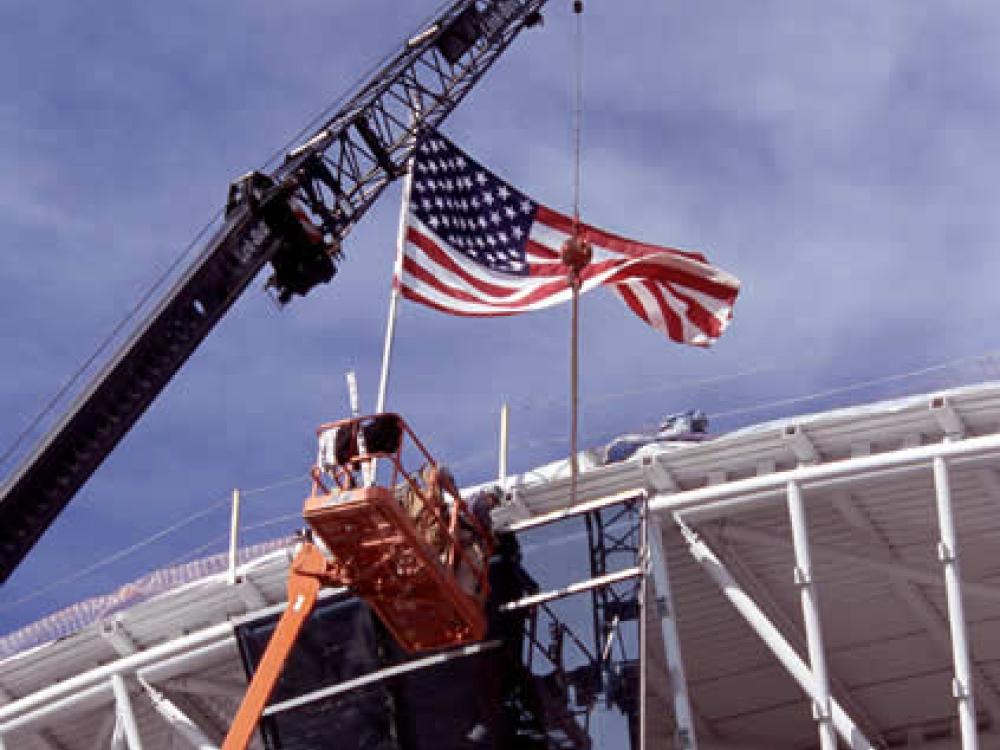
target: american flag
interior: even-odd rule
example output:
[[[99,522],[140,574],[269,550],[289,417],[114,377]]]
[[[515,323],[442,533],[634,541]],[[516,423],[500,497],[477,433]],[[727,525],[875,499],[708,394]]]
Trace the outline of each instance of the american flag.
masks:
[[[573,231],[573,220],[538,203],[497,177],[437,132],[431,132],[419,144],[414,162],[404,253],[393,280],[404,297],[450,314],[468,316],[503,316],[544,308],[571,299],[566,266],[560,262],[559,250]],[[582,272],[581,293],[603,285],[616,292],[636,315],[676,342],[707,346],[720,336],[731,318],[740,281],[708,263],[702,254],[641,243],[580,223],[578,232],[593,245],[593,261]]]

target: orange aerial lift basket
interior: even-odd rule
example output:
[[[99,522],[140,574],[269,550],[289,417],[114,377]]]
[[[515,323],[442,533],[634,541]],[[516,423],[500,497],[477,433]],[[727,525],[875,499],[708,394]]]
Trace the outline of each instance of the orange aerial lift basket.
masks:
[[[316,540],[303,541],[290,567],[287,606],[264,653],[223,746],[223,750],[242,750],[246,747],[298,635],[314,607],[322,586],[348,586],[368,603],[400,645],[410,653],[455,646],[484,639],[486,632],[487,563],[492,550],[492,534],[477,521],[462,499],[449,472],[435,461],[400,415],[387,413],[326,423],[318,428],[319,450],[309,497],[305,501],[303,516]],[[420,463],[419,471],[410,471],[403,465],[404,454]],[[379,469],[390,478],[384,486],[374,483]]]

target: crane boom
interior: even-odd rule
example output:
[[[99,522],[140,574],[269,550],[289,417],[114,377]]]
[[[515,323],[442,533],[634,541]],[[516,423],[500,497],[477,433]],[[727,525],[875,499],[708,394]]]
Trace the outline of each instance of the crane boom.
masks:
[[[390,182],[402,175],[421,134],[441,123],[524,28],[538,24],[544,0],[454,0],[435,21],[416,34],[335,113],[270,174],[252,173],[232,184],[224,222],[192,264],[0,488],[0,584],[5,581],[36,542],[266,264],[271,262],[282,303],[333,276],[340,243]]]

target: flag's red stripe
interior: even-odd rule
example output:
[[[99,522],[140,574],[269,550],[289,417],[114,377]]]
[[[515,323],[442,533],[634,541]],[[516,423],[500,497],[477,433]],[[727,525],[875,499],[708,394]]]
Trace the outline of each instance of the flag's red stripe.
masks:
[[[528,255],[532,255],[547,260],[559,260],[560,256],[559,252],[537,242],[529,239],[526,243],[525,249]]]
[[[519,289],[492,284],[468,273],[445,252],[429,237],[423,234],[415,227],[409,226],[407,230],[407,237],[408,241],[419,247],[435,262],[453,273],[484,294],[494,297],[508,297],[517,293]],[[410,256],[406,255],[404,260],[409,260]]]
[[[487,305],[510,311],[520,311],[532,305],[556,294],[566,289],[568,284],[565,278],[561,278],[549,283],[538,286],[534,291],[515,302],[496,301],[477,297],[465,290],[456,288],[446,283],[422,266],[409,256],[405,256],[403,262],[405,271],[428,286],[457,301],[480,305]]]
[[[700,253],[661,246],[657,246],[639,242],[622,237],[581,222],[579,226],[581,232],[591,243],[631,257],[640,257],[651,253],[662,252],[680,255],[704,263],[708,262],[704,255]],[[535,219],[557,230],[571,235],[575,226],[572,218],[541,205],[536,210]]]
[[[432,260],[461,278],[479,291],[492,297],[509,297],[521,290],[491,284],[469,273],[458,264],[428,236],[419,231],[416,227],[410,226],[407,232],[408,240],[422,249]],[[542,278],[546,277],[565,278],[567,271],[564,265],[551,265],[529,266],[529,276]],[[583,280],[591,278],[612,268],[623,261],[610,260],[588,266],[583,273]],[[517,283],[517,277],[512,277],[512,283]],[[552,285],[547,285],[542,289],[548,289]],[[479,300],[485,304],[493,303]]]
[[[508,310],[498,309],[482,312],[475,312],[454,307],[447,306],[432,300],[408,286],[404,284],[401,288],[401,292],[403,297],[419,303],[447,314],[466,317],[491,317],[510,316],[518,313],[520,310]]]
[[[735,301],[738,291],[730,285],[718,282],[681,269],[671,268],[673,275],[671,279],[709,295],[731,304]],[[559,253],[550,249],[534,240],[529,239],[526,246],[528,253],[543,258],[553,260],[559,258]],[[657,248],[653,246],[644,246],[658,253],[670,254],[676,252],[668,248]],[[638,257],[627,255],[622,259],[637,260],[647,256],[642,254]],[[691,256],[692,254],[675,251],[682,255]],[[565,268],[561,265],[556,267],[561,269],[564,274]],[[698,256],[693,259],[706,262]],[[643,271],[638,271],[636,275],[643,275]],[[662,269],[664,265],[657,265]],[[546,275],[540,273],[536,275]]]
[[[734,302],[739,290],[729,285],[707,279],[679,268],[658,263],[650,259],[634,261],[623,269],[622,276],[618,276],[608,281],[616,281],[632,277],[654,278],[662,282],[674,282],[704,293],[729,304]]]
[[[543,265],[535,265],[529,266],[529,275],[533,277],[567,277],[568,269],[564,264],[545,264]],[[626,260],[620,259],[618,260],[609,260],[589,265],[585,268],[582,274],[583,281],[589,279],[623,264]]]
[[[539,276],[553,275],[553,283],[541,285],[530,294],[517,301],[507,302],[479,297],[467,291],[447,284],[422,266],[410,256],[404,256],[404,269],[425,284],[454,299],[474,304],[493,305],[505,310],[524,309],[566,289],[566,282],[559,266],[550,266],[551,271],[539,272]],[[454,273],[482,293],[494,297],[509,297],[518,291],[491,284],[467,273],[445,253],[428,237],[411,227],[407,236],[433,260]],[[603,283],[623,281],[627,278],[652,279],[662,283],[678,280],[676,270],[653,263],[634,263],[628,268],[624,269],[622,275],[614,274]],[[625,261],[606,261],[589,267],[583,272],[585,280],[604,272]],[[665,316],[668,320],[675,314],[669,308],[665,310]],[[704,315],[696,324],[704,330]],[[641,270],[649,266],[647,273]],[[706,330],[709,335],[718,335]],[[680,283],[688,283],[682,279]],[[698,309],[704,311],[699,304]]]
[[[641,319],[648,324],[651,324],[644,307],[638,299],[635,294],[627,283],[617,284],[616,288],[628,307]]]
[[[567,290],[566,268],[560,261],[560,247],[552,246],[575,229],[572,218],[539,205],[533,218],[537,223],[523,245],[528,266],[527,276],[515,276],[483,269],[459,256],[457,251],[417,222],[407,226],[408,249],[402,262],[402,279],[394,281],[405,298],[452,315],[481,318],[507,316],[552,303]],[[739,282],[712,268],[702,254],[642,243],[581,223],[577,228],[598,250],[602,260],[591,264],[582,272],[589,291],[596,283],[612,285],[629,308],[645,323],[658,326],[671,340],[706,346],[710,341],[685,341],[686,334],[699,339],[715,339],[722,333],[726,322],[719,317],[731,318],[731,308],[739,292]]]
[[[662,287],[654,281],[647,279],[641,282],[643,286],[652,296],[659,309],[662,316],[667,327],[669,337],[673,340],[681,343],[685,343],[684,329],[682,321],[674,309],[670,306],[663,293]]]
[[[690,321],[710,337],[717,338],[722,334],[722,323],[696,299],[685,293],[674,284],[667,284],[668,289],[675,297],[688,304],[687,315]]]

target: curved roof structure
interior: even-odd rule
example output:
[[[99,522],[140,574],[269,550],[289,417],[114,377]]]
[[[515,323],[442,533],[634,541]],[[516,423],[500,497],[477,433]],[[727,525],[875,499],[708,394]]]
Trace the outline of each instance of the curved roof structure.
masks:
[[[514,531],[640,494],[649,506],[651,604],[646,608],[646,747],[764,750],[825,747],[834,733],[843,747],[971,748],[1000,746],[1000,384],[991,383],[757,425],[702,443],[656,447],[625,462],[602,466],[586,455],[575,507],[569,505],[566,463],[551,464],[511,479],[512,500],[495,514],[497,523]],[[133,715],[143,748],[209,747],[218,742],[243,691],[244,679],[231,622],[281,607],[287,554],[280,550],[242,565],[235,585],[223,571],[147,599],[62,638],[0,660],[0,734],[7,749],[50,750],[108,746],[123,713]]]

